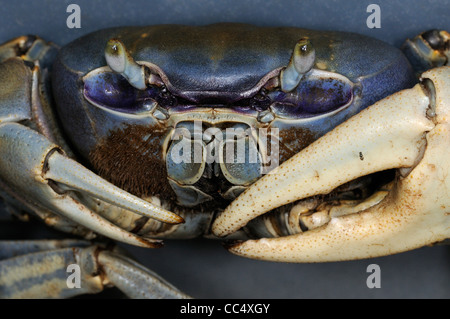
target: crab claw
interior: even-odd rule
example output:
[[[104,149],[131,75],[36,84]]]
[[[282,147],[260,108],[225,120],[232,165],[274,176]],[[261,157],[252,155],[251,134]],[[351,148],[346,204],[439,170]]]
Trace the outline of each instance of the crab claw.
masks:
[[[450,167],[447,161],[450,154],[450,67],[442,67],[422,74],[422,82],[411,89],[402,91],[378,102],[342,124],[278,167],[274,172],[263,177],[249,188],[218,216],[213,225],[213,233],[221,237],[231,234],[247,224],[252,219],[280,206],[318,195],[328,194],[337,187],[362,176],[389,169],[397,169],[397,175],[391,189],[383,199],[367,205],[360,205],[361,210],[339,217],[330,215],[328,222],[317,228],[284,237],[253,240],[231,244],[228,249],[233,253],[251,258],[289,262],[319,262],[367,258],[403,252],[450,238]]]
[[[181,217],[154,204],[132,195],[104,180],[73,160],[64,155],[58,146],[52,143],[41,134],[18,123],[0,123],[0,153],[5,155],[0,158],[0,184],[6,189],[11,189],[10,194],[18,194],[17,198],[28,207],[47,210],[61,215],[102,235],[130,244],[146,247],[160,247],[162,243],[158,240],[143,238],[116,225],[96,213],[94,205],[84,204],[79,195],[84,194],[89,197],[100,199],[115,206],[123,208],[134,213],[169,223],[179,223],[184,221]],[[8,185],[3,181],[9,181]]]

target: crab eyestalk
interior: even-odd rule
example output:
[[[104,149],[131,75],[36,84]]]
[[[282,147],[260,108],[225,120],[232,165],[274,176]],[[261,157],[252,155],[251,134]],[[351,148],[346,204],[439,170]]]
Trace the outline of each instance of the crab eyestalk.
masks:
[[[301,38],[297,43],[294,48],[290,61],[287,67],[280,73],[281,87],[282,91],[289,92],[296,88],[305,74],[311,70],[314,65],[315,61],[315,50],[312,45],[308,38]]]
[[[125,77],[130,84],[134,87],[138,89],[142,90],[146,88],[146,81],[145,70],[144,66],[137,64],[126,49],[124,45],[120,40],[116,39],[112,39],[108,41],[105,50],[105,58],[108,65],[113,71],[120,74]]]
[[[450,96],[447,90],[450,79],[450,67],[443,67],[423,73],[424,82],[380,101],[342,124],[278,167],[275,172],[261,178],[231,204],[214,222],[213,231],[218,237],[234,233],[252,219],[278,207],[315,196],[327,194],[339,186],[362,176],[389,169],[398,169],[398,174],[390,191],[381,201],[373,201],[370,207],[363,205],[361,210],[342,217],[332,217],[329,222],[318,228],[290,236],[247,241],[230,246],[230,251],[243,256],[260,259],[290,262],[317,262],[369,258],[406,251],[450,238],[450,177],[449,167],[445,160],[449,156],[450,128],[448,117],[450,113]]]

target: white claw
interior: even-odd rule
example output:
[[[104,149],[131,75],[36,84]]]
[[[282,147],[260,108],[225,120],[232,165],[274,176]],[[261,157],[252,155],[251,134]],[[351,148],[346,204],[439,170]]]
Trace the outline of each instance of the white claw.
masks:
[[[182,218],[155,205],[131,195],[107,182],[76,162],[61,154],[59,147],[37,132],[18,123],[1,123],[0,128],[0,182],[10,194],[19,200],[26,206],[35,211],[49,211],[75,222],[95,232],[116,240],[139,246],[150,247],[162,246],[160,240],[144,239],[117,226],[94,212],[88,204],[82,202],[76,194],[81,192],[100,199],[142,215],[158,219],[165,222],[174,223],[183,222]],[[7,185],[4,181],[8,181]]]
[[[367,258],[405,251],[450,238],[450,167],[446,161],[450,154],[450,94],[448,90],[450,79],[450,68],[446,67],[427,72],[422,76],[432,80],[436,89],[436,116],[431,120],[426,116],[430,100],[420,85],[408,90],[402,91],[375,104],[338,127],[280,166],[276,174],[267,175],[253,185],[227,208],[215,221],[212,231],[219,236],[224,236],[237,230],[253,218],[281,205],[319,194],[325,194],[342,184],[364,175],[387,169],[407,167],[412,169],[408,176],[397,179],[393,190],[379,204],[355,214],[333,218],[324,226],[295,235],[279,238],[252,240],[231,246],[229,251],[246,257],[289,262],[316,262]]]
[[[432,129],[434,125],[426,116],[429,100],[419,85],[411,90],[407,90],[377,103],[336,128],[281,165],[274,171],[257,181],[232,203],[224,211],[216,220],[213,226],[213,232],[219,236],[224,236],[236,231],[252,219],[282,205],[301,199],[320,194],[327,194],[337,187],[358,177],[386,169],[402,167],[411,167],[415,162],[425,141],[424,133]]]
[[[53,152],[47,159],[47,169],[45,173],[44,178],[63,184],[73,190],[83,192],[117,206],[131,211],[144,216],[168,223],[180,223],[184,220],[179,216],[158,206],[137,197],[111,184],[76,162],[58,152]]]
[[[58,214],[68,218],[73,221],[99,234],[118,241],[137,246],[149,248],[156,248],[162,246],[162,241],[148,238],[142,238],[119,227],[93,212],[87,207],[70,196],[65,196],[52,202],[52,208],[56,210]]]

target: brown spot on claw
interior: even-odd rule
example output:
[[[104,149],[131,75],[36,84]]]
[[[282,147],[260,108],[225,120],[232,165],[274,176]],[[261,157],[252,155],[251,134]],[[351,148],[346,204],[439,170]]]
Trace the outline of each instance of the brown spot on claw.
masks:
[[[227,240],[222,243],[224,248],[228,250],[236,247],[241,245],[244,241],[242,240]]]

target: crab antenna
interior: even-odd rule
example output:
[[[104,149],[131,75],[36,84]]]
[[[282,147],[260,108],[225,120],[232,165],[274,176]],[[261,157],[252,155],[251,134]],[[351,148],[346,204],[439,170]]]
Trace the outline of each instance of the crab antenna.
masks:
[[[286,92],[290,92],[298,85],[305,73],[311,70],[314,65],[315,61],[315,50],[307,37],[306,37],[299,40],[295,46],[294,50],[289,63],[286,68],[282,71],[280,75],[281,83],[281,87],[282,91]]]
[[[108,65],[113,71],[118,73],[125,77],[130,84],[134,87],[138,89],[142,90],[146,88],[145,72],[144,66],[137,64],[126,49],[124,45],[120,40],[116,39],[110,39],[107,44],[105,50],[105,55],[106,61]]]

